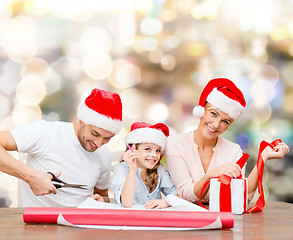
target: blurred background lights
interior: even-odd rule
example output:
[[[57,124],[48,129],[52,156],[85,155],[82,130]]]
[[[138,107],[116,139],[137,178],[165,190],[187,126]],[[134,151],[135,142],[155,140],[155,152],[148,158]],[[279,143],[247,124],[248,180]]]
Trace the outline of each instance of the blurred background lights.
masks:
[[[125,89],[120,95],[122,101],[123,109],[123,115],[127,118],[131,119],[131,121],[130,119],[131,125],[133,120],[138,120],[140,119],[145,108],[143,102],[143,95],[138,91],[134,89]],[[125,119],[126,121],[127,124],[127,119]]]
[[[48,63],[43,59],[39,58],[33,58],[31,59],[30,59],[24,63],[21,72],[21,76],[24,77],[30,75],[32,75],[44,82],[48,81],[48,78],[49,80],[51,74],[51,70]]]
[[[178,13],[177,13],[176,9],[172,9],[170,8],[168,9],[163,9],[160,13],[160,18],[161,18],[163,22],[170,22],[174,21],[177,17]]]
[[[248,105],[247,112],[251,114],[250,115],[251,117],[258,118],[260,122],[266,122],[270,118],[272,114],[272,110],[271,106],[268,103],[262,102],[261,106],[257,101],[253,101],[249,106]]]
[[[1,93],[0,96],[0,118],[3,119],[10,114],[9,99],[3,95]]]
[[[217,9],[221,3],[221,0],[211,0],[207,1],[203,1],[194,5],[191,9],[191,16],[196,19],[202,19],[204,18],[211,19],[215,18],[217,13]]]
[[[114,39],[118,41],[116,44],[119,43],[125,46],[131,46],[133,43],[135,38],[136,32],[136,27],[135,16],[128,13],[126,14],[119,14],[117,17],[116,15],[111,18],[107,26],[110,32]]]
[[[154,6],[154,2],[151,0],[137,0],[134,2],[136,10],[139,12],[143,13],[147,13],[152,11]]]
[[[6,48],[9,58],[14,61],[18,63],[22,63],[29,59],[33,57],[37,54],[37,49],[36,42],[28,40],[29,39],[22,39],[17,45],[13,46],[12,45]]]
[[[274,84],[273,84],[270,82],[259,79],[259,80],[255,82],[252,86],[251,91],[251,96],[253,100],[255,105],[261,106],[265,105],[273,99],[275,95],[275,91]]]
[[[121,89],[130,88],[128,87],[133,87],[141,81],[141,76],[140,69],[128,61],[127,61],[123,59],[119,59],[114,61],[113,62],[113,68],[112,72],[108,78],[109,82],[115,87]]]
[[[205,44],[203,43],[198,42],[196,43],[190,43],[185,45],[185,52],[190,55],[196,57],[200,57],[204,56],[207,52],[207,48]]]
[[[145,118],[148,119],[148,122],[156,123],[159,122],[165,122],[168,117],[169,113],[169,109],[168,108],[165,104],[161,103],[156,103],[150,106],[149,106],[148,110],[147,110]]]
[[[16,87],[20,79],[21,79],[20,74],[20,68],[21,66],[10,60],[7,60],[2,66],[2,73],[0,83],[0,92],[7,94],[11,94],[15,92]]]
[[[22,79],[17,86],[16,91],[16,95],[18,100],[24,104],[31,105],[38,104],[42,101],[46,94],[46,90],[44,82],[38,78],[33,76],[27,76]]]
[[[48,96],[57,92],[61,90],[61,78],[56,72],[52,71],[51,73],[51,77],[50,78],[46,83],[45,86],[46,84],[46,93]]]
[[[90,8],[90,1],[78,0],[67,0],[63,1],[63,16],[64,14],[67,18],[77,22],[85,22],[89,20],[90,18],[94,16],[94,10]]]
[[[167,37],[165,41],[162,43],[162,47],[165,51],[169,51],[177,47],[178,47],[178,46],[180,42],[179,38],[176,36],[170,36],[168,37]]]
[[[97,80],[103,79],[109,76],[111,72],[113,67],[112,60],[110,55],[106,53],[102,53],[100,54],[89,54],[84,57],[83,62],[83,68],[86,74],[90,77]]]
[[[12,17],[12,14],[13,10],[11,4],[9,4],[10,2],[10,0],[1,0],[0,3],[0,20],[2,23],[6,20]]]
[[[293,76],[293,62],[292,60],[287,62],[282,66],[281,71],[281,75],[282,79],[289,87],[293,87],[293,82],[291,76]]]
[[[224,54],[228,49],[228,41],[227,43],[226,39],[220,37],[216,37],[218,38],[213,39],[211,45],[211,51],[216,54],[221,55],[219,54]]]
[[[160,61],[161,66],[164,70],[169,71],[173,70],[175,68],[176,64],[176,60],[173,56],[168,54],[168,55],[163,56]]]
[[[42,118],[42,111],[39,105],[28,105],[21,103],[17,103],[19,104],[16,104],[12,112],[12,117],[13,121],[15,124],[15,126],[20,126],[39,120]]]
[[[48,12],[50,5],[50,0],[25,0],[24,3],[25,8],[29,11],[34,13],[35,14],[40,14],[38,15],[46,14]]]
[[[81,60],[80,58],[68,56],[69,57],[61,57],[56,61],[52,62],[51,65],[52,70],[58,73],[62,74],[62,78],[65,79],[71,80],[72,82],[79,81],[80,79],[81,73],[82,71]]]
[[[140,29],[141,33],[145,35],[149,35],[154,36],[160,34],[161,30],[162,32],[163,25],[162,21],[160,19],[156,18],[146,18],[142,20],[140,24]]]
[[[22,16],[19,16],[4,23],[1,29],[0,39],[0,43],[4,48],[7,52],[8,56],[15,62],[21,63],[35,56],[37,52],[37,47],[34,38],[36,34],[36,27],[34,22],[30,18]]]
[[[158,40],[152,37],[142,37],[140,38],[136,38],[134,47],[138,51],[136,52],[147,51],[153,51],[157,49],[159,45]]]
[[[162,58],[164,53],[163,52],[161,49],[156,49],[156,50],[149,52],[148,57],[149,55],[149,60],[153,63],[157,64],[160,63],[160,62]]]
[[[112,44],[112,40],[110,35],[109,34],[105,29],[98,27],[91,27],[86,29],[83,33],[81,37],[81,45],[85,55],[92,53],[96,53],[96,54],[100,53],[104,53],[108,52],[111,48]]]

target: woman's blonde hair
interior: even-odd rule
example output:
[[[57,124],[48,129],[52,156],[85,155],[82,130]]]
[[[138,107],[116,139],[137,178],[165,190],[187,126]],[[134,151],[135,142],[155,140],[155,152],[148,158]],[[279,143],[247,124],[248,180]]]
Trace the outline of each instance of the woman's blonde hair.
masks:
[[[204,106],[204,107],[206,110],[210,110],[213,109],[212,103],[211,105],[209,102],[206,102]]]
[[[158,172],[157,168],[158,168],[160,164],[160,160],[152,169],[147,169],[147,176],[144,182],[150,193],[155,189],[158,183]],[[135,144],[136,149],[138,149],[139,143]],[[129,150],[128,147],[127,147],[125,151]],[[119,162],[123,162],[124,161],[123,159]],[[134,144],[129,144],[130,146]]]

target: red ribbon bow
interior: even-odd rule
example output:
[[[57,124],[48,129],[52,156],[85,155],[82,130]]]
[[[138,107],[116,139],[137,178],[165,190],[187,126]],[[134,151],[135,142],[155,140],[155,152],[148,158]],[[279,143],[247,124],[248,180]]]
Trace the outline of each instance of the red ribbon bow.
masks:
[[[230,183],[233,177],[223,174],[218,177],[218,181],[221,182],[220,189],[220,211],[223,212],[230,212],[232,211],[231,206],[231,190]],[[243,153],[241,158],[236,162],[240,167],[242,169],[246,162],[249,156],[249,154],[245,153]],[[210,180],[208,180],[203,186],[200,195],[199,200],[199,204],[200,206],[206,208],[204,209],[209,209],[202,204],[201,199],[203,192],[207,186],[210,182]],[[246,211],[246,199],[244,200],[245,204],[244,208]],[[238,179],[242,177],[241,173]],[[246,191],[244,195],[246,198]],[[247,191],[246,187],[245,190]]]
[[[271,143],[265,142],[267,141],[262,141],[260,145],[257,163],[258,175],[258,191],[260,196],[255,205],[246,211],[246,199],[244,199],[244,211],[253,213],[256,212],[262,212],[265,205],[265,202],[262,181],[263,177],[264,161],[263,163],[262,153],[267,146],[271,147],[272,149],[280,143],[282,142],[279,138]],[[223,174],[217,180],[221,182],[220,191],[220,211],[231,212],[231,190],[230,183],[233,177]],[[243,153],[242,157],[236,162],[242,169],[249,156],[247,153]],[[199,205],[207,209],[201,202],[202,195],[207,186],[211,182],[208,180],[203,186],[200,194],[199,201]],[[245,188],[244,198],[246,198],[246,193],[247,189]],[[242,178],[241,174],[238,178]],[[245,185],[246,187],[246,182]]]

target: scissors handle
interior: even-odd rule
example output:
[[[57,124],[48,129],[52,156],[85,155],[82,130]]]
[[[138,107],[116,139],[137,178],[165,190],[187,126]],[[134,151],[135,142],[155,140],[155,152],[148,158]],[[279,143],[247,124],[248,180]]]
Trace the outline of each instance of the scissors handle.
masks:
[[[56,188],[57,189],[62,187],[62,185],[58,184],[53,184]]]
[[[56,182],[52,184],[56,187],[56,189],[64,187],[69,187],[83,189],[87,189],[86,186],[87,185],[73,184],[69,184],[56,177],[52,172],[46,172],[52,176],[51,182]]]
[[[51,172],[46,172],[52,176],[52,177],[51,181],[58,182],[58,183],[62,183],[67,184],[65,182],[58,178]]]

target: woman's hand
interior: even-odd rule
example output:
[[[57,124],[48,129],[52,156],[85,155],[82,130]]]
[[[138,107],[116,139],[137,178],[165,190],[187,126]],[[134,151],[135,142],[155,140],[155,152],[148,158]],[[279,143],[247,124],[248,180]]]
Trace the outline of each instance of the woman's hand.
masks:
[[[137,166],[136,158],[140,157],[138,152],[135,148],[135,146],[133,143],[132,147],[133,153],[131,150],[127,150],[123,155],[123,158],[122,158],[126,163],[130,171],[131,170],[135,170],[136,172]]]
[[[147,209],[159,209],[166,208],[170,206],[166,201],[167,200],[161,199],[152,199],[154,200],[150,200],[144,204],[144,207]]]
[[[282,142],[273,148],[273,149],[269,147],[266,147],[262,153],[262,155],[264,163],[265,163],[270,159],[280,159],[284,157],[289,151],[289,147],[284,143]]]
[[[239,165],[231,162],[232,163],[227,163],[211,169],[207,171],[206,175],[208,178],[209,179],[215,177],[217,177],[223,174],[230,176],[234,178],[237,178],[241,173],[241,169]]]

